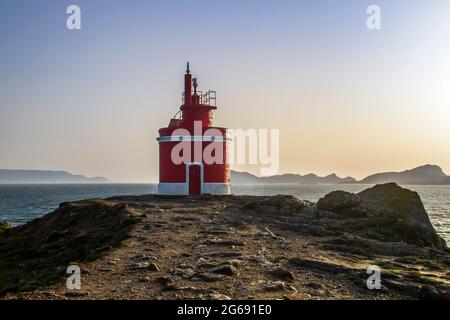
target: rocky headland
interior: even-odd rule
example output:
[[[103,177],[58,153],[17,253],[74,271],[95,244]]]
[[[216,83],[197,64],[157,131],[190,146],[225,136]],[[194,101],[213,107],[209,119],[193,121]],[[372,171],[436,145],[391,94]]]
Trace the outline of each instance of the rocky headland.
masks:
[[[63,171],[34,170],[14,170],[0,169],[0,184],[58,184],[65,183],[63,184],[80,183],[98,183],[102,184],[111,182],[109,180],[103,177],[87,177],[80,175],[73,174]]]
[[[5,223],[0,223],[0,298],[5,299],[450,299],[450,252],[444,240],[439,237],[432,226],[418,194],[391,183],[373,187],[358,194],[335,191],[320,199],[317,204],[282,195],[268,197],[244,196],[165,197],[155,195],[135,196],[119,196],[106,199],[95,199],[63,204],[52,213],[15,228]],[[81,290],[66,289],[67,267],[76,264],[81,268]],[[367,268],[374,265],[381,269],[381,289],[370,290],[367,286]]]
[[[335,173],[322,177],[312,173],[304,175],[296,174],[284,174],[266,177],[259,177],[247,172],[243,172],[231,171],[232,180],[234,184],[368,184],[370,185],[394,182],[401,185],[450,185],[450,179],[439,166],[426,164],[412,169],[399,172],[385,172],[373,174],[359,181],[352,177],[340,178]]]

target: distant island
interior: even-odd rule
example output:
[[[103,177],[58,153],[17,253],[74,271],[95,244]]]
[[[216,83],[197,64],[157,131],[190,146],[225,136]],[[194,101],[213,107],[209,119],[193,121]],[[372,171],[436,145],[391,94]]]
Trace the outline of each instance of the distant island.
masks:
[[[388,172],[371,175],[359,181],[351,177],[341,178],[334,174],[323,177],[318,176],[315,174],[299,175],[301,174],[286,174],[267,177],[259,177],[247,172],[232,171],[231,174],[232,183],[237,184],[358,184],[379,184],[392,182],[403,185],[450,185],[450,176],[447,176],[439,166],[435,165],[425,165],[413,169],[400,172]]]
[[[55,171],[33,170],[12,170],[0,169],[0,184],[18,184],[22,183],[26,184],[30,184],[34,183],[39,184],[50,183],[48,184],[57,183],[109,183],[110,181],[103,177],[94,177],[90,178],[82,175],[76,175],[63,171]]]
[[[247,172],[240,172],[231,170],[231,180],[233,184],[328,184],[357,183],[357,180],[351,177],[343,178],[338,177],[335,173],[324,177],[320,177],[315,174],[299,175],[301,174],[285,174],[266,177],[259,177]]]
[[[360,180],[350,177],[340,178],[335,173],[322,177],[312,173],[304,175],[296,174],[291,173],[266,177],[259,177],[247,172],[231,171],[231,180],[233,184],[333,184],[380,184],[393,182],[402,185],[450,185],[450,176],[446,175],[440,167],[436,165],[424,165],[416,168],[399,172],[391,172],[377,173]],[[10,170],[0,169],[0,184],[41,183],[109,183],[109,179],[102,177],[86,177],[82,175],[77,175],[62,171],[26,170]]]
[[[398,184],[407,185],[450,185],[450,176],[447,176],[439,166],[435,165],[425,165],[410,170],[406,170],[401,172],[392,172],[380,173],[371,175],[360,181],[360,183],[367,184],[378,184],[390,182],[394,182]]]

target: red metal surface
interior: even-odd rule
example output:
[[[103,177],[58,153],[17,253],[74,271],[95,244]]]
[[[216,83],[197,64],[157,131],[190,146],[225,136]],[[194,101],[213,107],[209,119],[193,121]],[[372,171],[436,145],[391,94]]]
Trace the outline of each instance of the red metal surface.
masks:
[[[170,126],[159,129],[159,137],[170,137],[175,130],[184,128],[189,135],[195,136],[212,135],[206,131],[209,129],[216,129],[215,137],[219,132],[225,139],[226,135],[226,128],[213,127],[213,112],[216,108],[215,104],[215,92],[211,91],[204,95],[200,92],[193,92],[192,87],[192,77],[188,65],[188,69],[185,75],[185,79],[183,104],[180,108],[182,118],[170,120]],[[159,170],[161,183],[187,183],[186,170],[186,164],[177,164],[173,163],[171,155],[173,147],[180,142],[175,141],[168,142],[159,142],[159,149],[160,155]],[[192,156],[189,163],[198,162],[194,157],[195,144],[200,143],[202,152],[209,144],[213,143],[222,148],[223,154],[221,163],[207,164],[204,160],[200,159],[203,164],[203,183],[226,183],[230,182],[230,168],[226,158],[227,144],[221,141],[209,142],[202,142],[191,142]],[[194,123],[200,121],[201,123],[201,130],[194,130]],[[209,96],[211,92],[214,93],[213,100]],[[211,100],[215,105],[209,105]],[[201,180],[200,173],[198,178]],[[190,183],[189,190],[192,187]]]
[[[160,178],[160,182],[165,183],[183,183],[187,182],[186,179],[186,169],[185,164],[177,164],[179,165],[173,163],[171,158],[171,154],[172,148],[179,142],[167,142],[159,144],[160,155],[159,170]]]
[[[165,183],[186,183],[186,169],[185,164],[175,164],[172,162],[171,155],[173,147],[180,142],[166,142],[159,144],[160,156],[159,170],[160,178],[160,182]],[[202,142],[202,151],[208,145],[214,143],[220,145],[222,148],[222,158],[220,163],[208,164],[204,164],[204,183],[226,183],[230,182],[230,167],[226,158],[227,152],[227,144],[219,142]],[[193,151],[195,147],[193,144],[197,142],[191,142],[191,150]],[[190,162],[196,162],[193,154]]]

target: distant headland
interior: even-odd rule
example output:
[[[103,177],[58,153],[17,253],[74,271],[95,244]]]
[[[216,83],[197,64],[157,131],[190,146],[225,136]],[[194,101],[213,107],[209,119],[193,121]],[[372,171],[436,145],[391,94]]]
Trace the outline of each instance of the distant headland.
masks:
[[[259,177],[248,172],[242,172],[231,170],[231,180],[233,184],[338,184],[378,184],[395,182],[400,185],[450,185],[450,176],[446,175],[439,166],[428,164],[411,169],[399,172],[386,172],[373,174],[361,180],[350,177],[341,178],[334,173],[323,177],[317,175],[312,173],[304,175],[290,173],[266,177]],[[34,183],[38,184],[53,183],[110,183],[111,181],[104,177],[88,177],[81,175],[72,174],[65,171],[27,170],[12,170],[0,169],[0,184],[7,184]]]
[[[267,177],[259,177],[246,172],[231,171],[232,183],[237,184],[355,184],[359,183],[364,184],[379,184],[392,182],[403,185],[450,185],[450,176],[446,175],[440,167],[436,165],[430,165],[428,164],[400,172],[389,172],[373,174],[359,181],[352,177],[341,178],[334,174],[323,177],[318,176],[315,174],[299,175],[301,174],[285,174]]]
[[[57,183],[109,183],[110,181],[103,177],[94,177],[90,178],[82,175],[76,175],[63,171],[56,171],[34,170],[12,170],[0,169],[0,184],[32,184],[34,183],[39,184],[50,183],[48,184]]]

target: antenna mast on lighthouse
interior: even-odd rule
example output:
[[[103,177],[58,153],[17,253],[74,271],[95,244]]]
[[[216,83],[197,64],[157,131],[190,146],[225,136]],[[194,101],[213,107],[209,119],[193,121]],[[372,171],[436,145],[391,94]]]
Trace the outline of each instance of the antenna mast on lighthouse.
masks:
[[[190,69],[189,62],[187,62],[187,68],[185,76],[185,84],[184,99],[184,103],[186,106],[190,106],[192,101],[192,76],[190,72]]]

